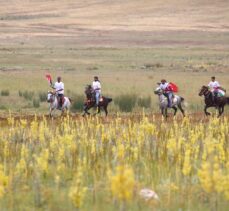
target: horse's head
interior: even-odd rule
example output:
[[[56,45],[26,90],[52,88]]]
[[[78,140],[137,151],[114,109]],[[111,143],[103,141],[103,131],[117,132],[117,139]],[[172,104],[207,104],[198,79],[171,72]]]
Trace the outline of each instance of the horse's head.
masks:
[[[154,94],[159,95],[163,94],[163,90],[159,87],[158,87],[154,90]]]
[[[91,85],[87,85],[85,88],[85,93],[87,97],[87,99],[93,98],[92,97],[93,89]]]
[[[53,101],[53,97],[55,96],[55,93],[51,91],[49,91],[47,95],[47,102],[49,102],[49,103]]]
[[[201,88],[200,93],[199,91],[199,96],[206,95],[209,91],[208,87],[203,85]]]

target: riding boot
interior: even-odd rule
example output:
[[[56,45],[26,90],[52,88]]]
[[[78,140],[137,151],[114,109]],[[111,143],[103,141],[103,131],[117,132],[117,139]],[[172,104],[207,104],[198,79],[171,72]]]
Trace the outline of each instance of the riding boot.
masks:
[[[172,107],[171,103],[172,104],[170,99],[168,95],[167,99],[168,101],[168,107],[171,108]]]

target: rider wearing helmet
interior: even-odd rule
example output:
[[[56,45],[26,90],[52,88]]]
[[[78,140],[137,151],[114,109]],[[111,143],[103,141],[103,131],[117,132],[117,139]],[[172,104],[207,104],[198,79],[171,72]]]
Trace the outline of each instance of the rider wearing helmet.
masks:
[[[95,93],[96,105],[98,107],[101,94],[101,84],[98,78],[98,76],[94,76],[94,80],[92,84],[92,87]]]
[[[168,107],[172,107],[172,103],[173,91],[169,83],[164,79],[162,79],[160,84],[159,87],[163,90],[163,94],[167,97],[168,101]]]
[[[57,78],[57,83],[56,81],[53,87],[54,88],[57,95],[58,103],[58,104],[61,108],[63,103],[64,97],[64,84],[61,80],[61,78],[59,75]]]

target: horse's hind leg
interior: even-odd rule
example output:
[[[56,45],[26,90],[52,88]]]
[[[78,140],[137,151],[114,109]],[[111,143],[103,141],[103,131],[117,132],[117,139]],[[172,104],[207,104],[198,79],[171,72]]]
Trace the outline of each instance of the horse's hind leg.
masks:
[[[167,108],[163,108],[165,109],[162,109],[162,114],[165,118],[166,120],[168,117],[168,112]]]
[[[107,106],[104,106],[105,115],[107,116],[108,114]]]
[[[178,104],[178,108],[179,108],[183,115],[184,117],[185,115],[185,113],[183,109],[181,104]]]
[[[174,116],[175,116],[177,112],[177,108],[175,106],[171,107],[174,109]]]

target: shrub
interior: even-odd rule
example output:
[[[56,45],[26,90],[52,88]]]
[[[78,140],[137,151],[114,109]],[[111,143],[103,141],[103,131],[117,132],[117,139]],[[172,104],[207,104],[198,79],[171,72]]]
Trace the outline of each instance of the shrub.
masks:
[[[22,96],[27,100],[32,100],[33,96],[34,96],[34,92],[30,91],[29,91],[25,90],[27,91],[22,92]]]
[[[8,108],[4,105],[0,105],[0,110],[7,110]]]
[[[37,108],[40,107],[40,100],[38,99],[33,99],[33,107]]]
[[[73,102],[71,103],[73,103],[71,108],[72,108],[73,111],[79,111],[81,110],[82,112],[83,108],[83,107],[85,99],[84,95],[75,95],[72,99]]]
[[[118,105],[119,109],[124,112],[131,112],[135,106],[137,101],[137,97],[136,94],[124,94],[122,95],[121,95],[115,98],[114,101],[115,104]]]
[[[1,96],[9,96],[10,94],[9,90],[1,90]]]
[[[23,92],[19,90],[18,93],[18,94],[21,98],[23,96]]]
[[[141,107],[150,108],[151,106],[151,97],[149,96],[147,97],[143,97],[139,98],[137,103],[139,107]]]
[[[45,92],[39,92],[39,98],[40,102],[46,102],[47,98],[47,93]]]

